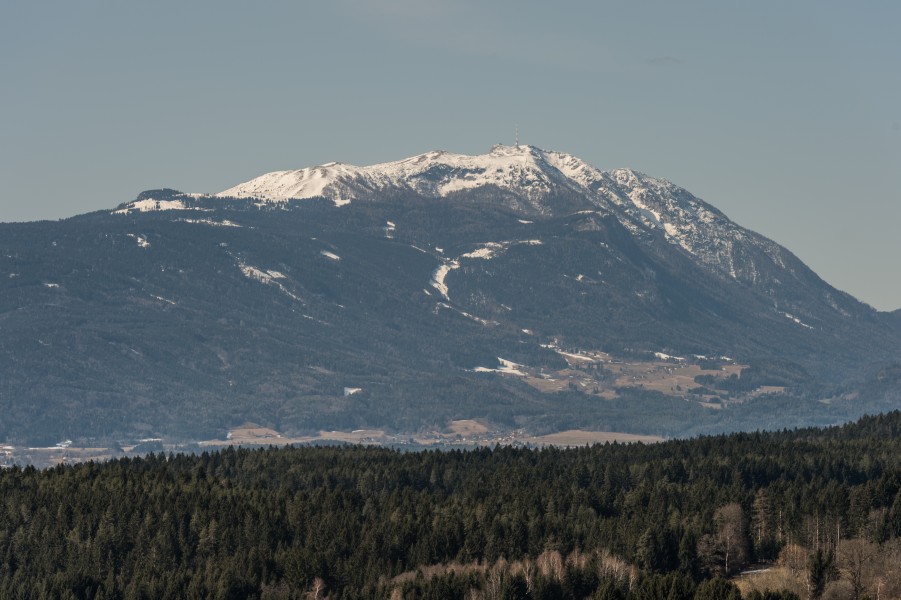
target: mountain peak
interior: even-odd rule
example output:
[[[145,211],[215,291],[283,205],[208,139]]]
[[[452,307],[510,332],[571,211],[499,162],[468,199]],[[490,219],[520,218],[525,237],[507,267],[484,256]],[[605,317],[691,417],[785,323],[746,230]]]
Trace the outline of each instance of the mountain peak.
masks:
[[[489,156],[511,156],[535,154],[543,151],[535,146],[519,144],[513,145],[495,144],[489,151]]]
[[[220,193],[220,197],[256,198],[268,202],[284,202],[323,197],[341,206],[360,199],[376,198],[385,194],[411,192],[424,197],[444,198],[483,189],[501,190],[506,193],[503,200],[511,209],[533,215],[558,215],[586,209],[613,213],[632,231],[661,232],[671,241],[693,254],[702,254],[701,245],[712,248],[715,241],[736,228],[725,216],[684,190],[665,180],[653,178],[631,169],[603,171],[570,154],[542,149],[532,145],[510,145],[496,144],[484,155],[466,155],[438,149],[402,160],[361,167],[336,162],[295,170],[268,173]],[[719,247],[712,262],[722,264]],[[730,266],[724,269],[731,275],[735,270]]]
[[[269,173],[218,194],[222,197],[256,198],[268,202],[285,202],[314,198],[327,198],[338,207],[360,199],[374,199],[397,193],[413,193],[426,198],[448,198],[484,189],[491,192],[485,197],[505,203],[511,210],[534,216],[554,216],[589,210],[614,215],[633,235],[661,236],[721,274],[733,279],[756,283],[762,278],[760,265],[744,259],[748,243],[754,244],[774,264],[782,265],[793,262],[781,247],[738,226],[716,209],[669,181],[652,177],[627,167],[604,172],[570,154],[546,150],[530,145],[496,145],[483,155],[467,155],[435,150],[402,160],[361,167],[339,163],[330,163],[316,167]]]
[[[564,153],[546,151],[531,145],[508,145],[496,144],[486,155],[467,155],[435,150],[397,161],[361,167],[335,162],[294,170],[268,173],[217,194],[221,197],[257,198],[268,202],[280,202],[325,197],[340,205],[371,194],[392,189],[410,189],[425,196],[443,197],[458,192],[486,186],[494,186],[528,196],[534,201],[549,194],[555,187],[582,187],[585,183],[573,175],[600,172],[582,161]]]

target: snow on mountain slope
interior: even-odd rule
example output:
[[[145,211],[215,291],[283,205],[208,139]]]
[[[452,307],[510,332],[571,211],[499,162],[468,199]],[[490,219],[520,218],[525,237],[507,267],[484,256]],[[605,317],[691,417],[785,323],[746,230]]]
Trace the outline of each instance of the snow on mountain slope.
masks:
[[[415,193],[425,197],[451,197],[481,189],[502,190],[510,208],[526,213],[530,218],[561,216],[591,208],[601,215],[612,215],[637,238],[653,238],[659,236],[719,276],[754,286],[773,296],[775,309],[787,279],[814,282],[820,280],[787,250],[770,240],[736,224],[717,209],[668,181],[648,176],[630,169],[600,170],[572,155],[525,145],[508,146],[496,145],[487,154],[472,156],[440,151],[434,151],[398,161],[361,167],[340,163],[330,163],[316,167],[268,173],[219,193],[218,197],[254,198],[274,203],[321,197],[329,199],[339,206],[392,193]],[[822,299],[839,312],[846,310],[831,297]]]
[[[471,156],[441,151],[434,151],[398,161],[362,167],[332,162],[318,167],[268,173],[219,193],[219,197],[257,198],[277,202],[318,197],[325,197],[340,205],[371,194],[393,189],[410,190],[426,196],[445,197],[454,193],[492,185],[522,195],[536,203],[560,187],[579,192],[585,192],[577,181],[555,167],[554,163],[564,164],[579,163],[568,167],[576,173],[580,165],[585,169],[594,169],[572,157],[558,153],[548,153],[532,146],[505,146],[497,145],[486,155]]]
[[[177,200],[158,200],[151,198],[134,201],[126,205],[126,207],[114,211],[113,214],[128,214],[131,212],[143,212],[173,210],[184,210],[186,207],[183,201]]]
[[[731,278],[757,284],[761,277],[759,258],[764,257],[776,267],[792,271],[796,260],[783,248],[770,240],[736,224],[715,208],[668,181],[648,176],[629,169],[617,169],[603,175],[606,181],[602,184],[596,184],[597,193],[602,194],[621,208],[627,219],[621,221],[633,231],[660,229],[668,241],[679,246],[706,265]]]

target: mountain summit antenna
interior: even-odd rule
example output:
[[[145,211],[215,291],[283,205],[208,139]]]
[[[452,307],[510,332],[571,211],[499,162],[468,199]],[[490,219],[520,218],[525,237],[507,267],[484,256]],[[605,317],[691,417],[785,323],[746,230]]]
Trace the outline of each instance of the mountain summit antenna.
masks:
[[[515,128],[515,145],[518,149],[519,145],[518,128],[518,125],[516,125]]]

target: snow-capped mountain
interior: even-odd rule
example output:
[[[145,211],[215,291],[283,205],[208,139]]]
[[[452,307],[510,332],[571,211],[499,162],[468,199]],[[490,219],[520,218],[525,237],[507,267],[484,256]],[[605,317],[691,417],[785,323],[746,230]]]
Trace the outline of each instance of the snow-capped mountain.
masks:
[[[532,146],[509,146],[495,145],[488,154],[471,156],[441,151],[434,151],[398,161],[360,167],[335,162],[315,167],[269,173],[221,192],[220,197],[256,198],[278,202],[319,197],[331,199],[338,206],[394,190],[410,190],[424,196],[446,197],[459,192],[493,186],[527,197],[536,211],[547,212],[541,201],[563,188],[581,193],[586,191],[573,176],[583,171],[597,171],[585,163],[566,154],[544,151]]]
[[[0,441],[12,435],[37,442],[126,433],[144,437],[212,435],[247,421],[294,432],[378,427],[404,432],[442,426],[452,419],[484,418],[511,427],[618,427],[635,432],[674,435],[727,428],[785,426],[772,407],[794,410],[791,424],[828,422],[892,403],[897,396],[857,395],[847,386],[824,392],[818,385],[843,386],[901,358],[901,317],[876,311],[826,283],[782,246],[729,220],[722,212],[672,183],[627,169],[602,171],[573,156],[529,146],[497,146],[480,156],[435,152],[363,168],[339,163],[267,174],[213,196],[152,189],[113,209],[55,222],[0,225]],[[709,411],[714,397],[740,408]],[[756,397],[793,392],[758,407]]]
[[[402,160],[361,167],[340,163],[265,174],[215,195],[221,198],[253,198],[273,203],[324,197],[340,207],[356,200],[366,200],[409,191],[424,197],[449,198],[488,189],[505,195],[507,205],[531,218],[558,216],[569,212],[596,211],[599,216],[611,215],[636,236],[662,236],[711,271],[768,291],[773,297],[775,310],[782,304],[780,288],[792,284],[774,273],[789,274],[792,280],[816,278],[795,256],[776,243],[736,224],[718,210],[673,183],[629,169],[603,171],[568,153],[543,150],[532,145],[494,146],[487,154],[471,156],[437,150]],[[821,299],[838,311],[846,311],[849,298],[839,293],[830,293]],[[788,310],[796,311],[800,308],[789,302]],[[571,201],[560,204],[561,196]]]

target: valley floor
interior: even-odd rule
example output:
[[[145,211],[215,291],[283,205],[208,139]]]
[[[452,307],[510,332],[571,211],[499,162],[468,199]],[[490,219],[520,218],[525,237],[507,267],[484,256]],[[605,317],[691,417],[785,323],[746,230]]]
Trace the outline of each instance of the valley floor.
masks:
[[[382,430],[364,429],[349,431],[321,431],[315,436],[288,436],[268,428],[249,423],[231,430],[224,439],[205,440],[197,443],[163,443],[162,439],[144,440],[114,448],[102,447],[78,447],[65,442],[49,447],[20,447],[9,445],[0,447],[0,467],[32,465],[39,468],[68,464],[104,461],[126,456],[138,456],[151,452],[193,452],[215,450],[231,447],[253,447],[348,444],[410,449],[453,449],[502,446],[521,447],[573,447],[609,443],[654,443],[663,441],[663,437],[620,432],[569,430],[542,435],[530,435],[521,430],[504,432],[477,420],[457,420],[450,423],[446,431],[430,431],[406,434],[389,434]]]

